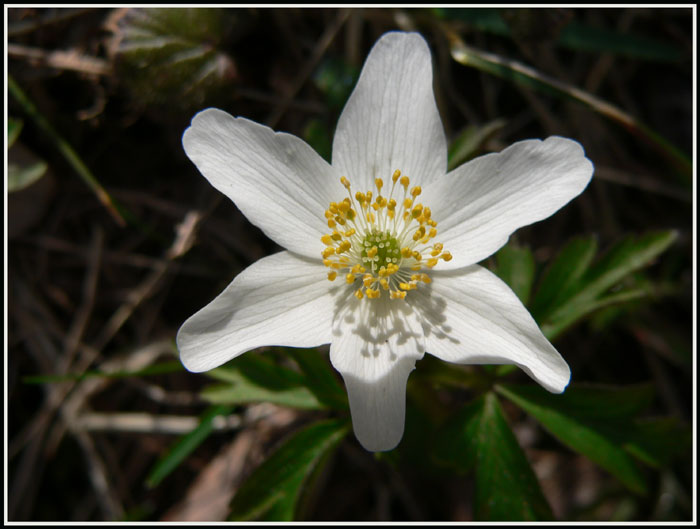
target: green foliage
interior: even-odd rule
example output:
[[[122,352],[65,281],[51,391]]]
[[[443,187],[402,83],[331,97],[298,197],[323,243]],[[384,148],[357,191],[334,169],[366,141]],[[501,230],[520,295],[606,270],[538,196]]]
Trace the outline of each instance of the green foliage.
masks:
[[[359,71],[356,67],[341,59],[337,58],[330,58],[323,61],[317,69],[313,77],[313,81],[316,87],[323,93],[326,105],[335,110],[340,110],[345,104],[349,97],[351,92],[354,87],[359,76]]]
[[[303,409],[321,409],[325,407],[305,384],[305,376],[291,369],[280,366],[258,354],[250,353],[239,357],[225,366],[217,368],[206,373],[206,375],[224,382],[206,387],[201,393],[202,398],[212,403],[223,404],[244,404],[254,402],[269,402],[280,405]]]
[[[326,463],[333,450],[346,435],[350,427],[346,420],[328,420],[311,424],[295,434],[254,471],[250,477],[238,491],[232,501],[230,519],[238,521],[260,519],[266,520],[289,521],[296,519],[299,514],[300,501],[312,486],[308,478],[318,475],[319,468]]]
[[[90,378],[105,378],[110,379],[129,378],[163,374],[184,371],[181,361],[173,361],[154,364],[136,371],[117,371],[113,372],[95,371],[88,371],[81,373],[69,373],[62,375],[43,375],[27,376],[22,378],[23,382],[29,384],[38,384],[57,383],[69,381],[78,381]]]
[[[31,185],[40,179],[46,172],[48,168],[48,164],[41,159],[28,165],[21,165],[8,163],[7,172],[7,192],[15,192],[25,188]]]
[[[23,126],[23,121],[19,119],[8,117],[7,122],[8,129],[7,130],[7,145],[8,149],[13,145],[17,138],[18,138]]]
[[[202,416],[199,424],[195,429],[181,437],[174,443],[158,461],[154,466],[145,481],[149,487],[155,487],[161,483],[165,478],[209,436],[213,429],[213,421],[216,416],[229,414],[232,408],[225,406],[213,406],[206,411]]]
[[[625,33],[600,27],[595,27],[573,20],[566,22],[554,38],[558,45],[571,50],[594,53],[611,53],[648,61],[675,62],[682,58],[681,50],[665,42],[632,33]],[[434,10],[443,18],[463,20],[475,29],[507,37],[513,37],[513,27],[520,27],[515,24],[526,24],[531,28],[538,23],[538,19],[544,19],[543,13],[530,9],[507,10],[491,8],[465,9],[448,9],[443,8]]]
[[[330,163],[332,152],[332,135],[326,123],[319,119],[310,119],[303,131],[303,139],[325,160]]]
[[[692,183],[692,162],[688,155],[668,140],[634,117],[604,100],[575,86],[546,75],[523,63],[469,46],[454,32],[448,32],[452,58],[460,64],[477,69],[521,86],[527,89],[536,91],[552,96],[581,103],[594,111],[618,124],[625,129],[641,137],[674,164],[683,182],[688,186]]]
[[[543,279],[533,301],[532,313],[547,337],[553,339],[582,318],[597,310],[610,305],[644,297],[650,293],[648,285],[641,288],[633,281],[631,286],[624,285],[622,280],[628,280],[633,273],[648,265],[672,244],[678,235],[675,231],[660,231],[638,236],[630,235],[614,246],[592,266],[591,262],[596,246],[594,238],[577,239],[569,243],[555,259]]]
[[[591,263],[597,251],[597,239],[593,236],[573,238],[559,253],[552,261],[548,268],[543,274],[530,308],[533,315],[539,322],[545,319],[551,311],[562,304],[564,300],[571,295],[580,279]]]
[[[460,472],[474,472],[475,478],[474,506],[476,519],[491,521],[531,521],[552,519],[552,513],[527,458],[507,423],[497,397],[491,391],[460,410],[438,433],[435,448],[435,459],[442,464],[451,466]]]
[[[495,273],[510,286],[524,305],[527,305],[529,301],[531,288],[534,280],[535,268],[534,258],[529,248],[525,247],[518,247],[509,243],[502,248],[495,254],[496,264]]]
[[[12,150],[8,156],[7,175],[7,192],[14,192],[26,188],[41,178],[46,172],[48,168],[48,164],[44,161],[38,158],[31,152],[24,149],[22,155],[13,156],[17,152]],[[23,127],[23,121],[21,120],[8,117],[7,124],[7,146],[9,150],[15,143]]]
[[[499,385],[496,390],[537,419],[549,432],[570,448],[584,455],[619,479],[630,490],[639,494],[646,494],[648,490],[645,476],[634,462],[630,454],[653,466],[659,466],[681,451],[687,437],[679,423],[669,419],[640,419],[637,415],[649,406],[653,393],[652,385],[644,385],[619,388],[600,386],[572,386],[563,395],[554,395],[536,386]]]
[[[136,100],[142,103],[162,104],[175,103],[181,108],[202,105],[227,87],[236,76],[236,68],[232,58],[222,51],[221,46],[229,34],[241,29],[245,13],[230,10],[207,8],[145,8],[141,9],[129,9],[115,28],[115,37],[119,43],[118,50],[118,65],[124,81],[131,89]]]
[[[496,119],[483,125],[468,125],[457,137],[451,144],[448,151],[448,170],[454,169],[478,154],[483,144],[506,125],[506,121],[502,119]]]
[[[280,405],[303,409],[347,409],[347,400],[343,390],[334,379],[329,367],[315,351],[303,350],[291,353],[301,367],[301,373],[290,368],[279,365],[272,360],[260,354],[250,353],[240,356],[225,366],[209,371],[207,375],[225,383],[208,386],[201,392],[201,396],[210,403],[225,404],[242,404],[254,402],[270,402]]]
[[[316,349],[309,349],[289,348],[285,351],[294,359],[304,376],[305,383],[311,392],[315,395],[319,402],[332,409],[343,410],[348,410],[348,402],[346,390],[339,382],[335,375],[335,371],[330,367],[327,355],[323,355]]]
[[[44,115],[11,76],[8,76],[7,83],[9,92],[22,107],[24,112],[36,123],[51,140],[57,149],[80,177],[93,191],[98,199],[105,207],[119,225],[125,226],[124,215],[130,214],[117,204],[90,170],[79,155],[73,148],[54,128]],[[38,168],[34,173],[38,172]]]

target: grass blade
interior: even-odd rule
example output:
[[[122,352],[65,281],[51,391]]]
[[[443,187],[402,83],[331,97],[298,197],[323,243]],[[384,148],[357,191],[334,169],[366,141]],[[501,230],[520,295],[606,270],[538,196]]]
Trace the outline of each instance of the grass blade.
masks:
[[[39,111],[33,103],[15,81],[10,74],[7,79],[9,91],[22,106],[24,110],[53,141],[60,152],[81,178],[92,190],[103,205],[118,224],[123,227],[126,225],[121,209],[92,173],[69,143],[60,136],[53,127]]]
[[[468,46],[452,30],[446,29],[446,33],[450,42],[451,54],[455,61],[466,66],[473,67],[531,89],[557,96],[562,96],[579,102],[617,123],[653,147],[675,164],[688,184],[692,174],[692,162],[681,150],[657,133],[627,113],[613,105],[585,91],[546,75],[522,63]]]

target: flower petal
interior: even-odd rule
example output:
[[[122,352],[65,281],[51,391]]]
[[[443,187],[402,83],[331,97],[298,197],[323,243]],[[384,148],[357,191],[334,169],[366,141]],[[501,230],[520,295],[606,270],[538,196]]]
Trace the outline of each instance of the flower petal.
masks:
[[[510,288],[489,270],[475,265],[459,270],[433,273],[433,282],[424,289],[413,290],[407,298],[424,319],[425,344],[428,352],[445,361],[463,364],[516,364],[541,385],[551,392],[562,393],[570,380],[569,366],[542,333],[535,321]]]
[[[235,118],[222,110],[210,108],[197,114],[183,136],[183,146],[188,156],[212,185],[231,199],[250,222],[259,227],[270,238],[285,248],[309,257],[317,258],[324,247],[319,238],[327,229],[324,213],[330,201],[344,196],[345,191],[331,166],[303,141],[287,133],[276,133],[267,127],[242,118]]]
[[[338,310],[334,324],[330,355],[332,364],[342,375],[347,389],[354,432],[363,447],[371,451],[381,451],[390,450],[396,446],[403,435],[405,415],[405,404],[407,379],[415,364],[424,355],[423,336],[420,322],[409,305],[399,300],[390,300],[386,295],[381,298],[372,300],[357,300],[353,298]]]
[[[372,49],[365,63],[358,81],[339,119],[333,142],[333,166],[362,191],[373,188],[375,178],[382,178],[386,183],[397,168],[409,176],[413,185],[422,185],[446,173],[447,153],[445,136],[433,93],[432,65],[430,51],[424,39],[417,33],[389,32],[379,39]]]
[[[178,331],[177,344],[183,365],[190,371],[199,372],[214,368],[247,351],[265,345],[274,345],[298,347],[312,347],[330,342],[335,301],[334,296],[340,287],[327,281],[325,267],[320,263],[308,261],[288,252],[281,252],[261,259],[240,273],[218,297],[187,320]]]
[[[510,234],[517,229],[548,217],[582,192],[591,179],[593,167],[578,142],[560,137],[551,137],[545,140],[527,140],[516,143],[501,152],[482,156],[459,167],[423,191],[422,202],[432,209],[433,217],[438,223],[438,239],[454,257],[450,262],[439,264],[442,270],[454,269],[476,263],[489,256],[506,243]]]

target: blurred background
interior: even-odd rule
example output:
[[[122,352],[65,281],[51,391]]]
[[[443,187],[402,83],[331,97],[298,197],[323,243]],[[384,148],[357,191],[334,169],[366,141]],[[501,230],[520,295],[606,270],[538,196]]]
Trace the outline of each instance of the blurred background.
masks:
[[[387,30],[421,31],[433,53],[436,98],[451,149],[450,166],[522,139],[561,135],[580,141],[596,168],[589,188],[553,218],[517,231],[510,243],[531,249],[538,274],[572,237],[594,235],[601,253],[628,235],[675,229],[674,244],[631,279],[646,295],[602,308],[557,337],[555,344],[572,367],[574,380],[604,384],[652,383],[655,392],[651,415],[671,416],[688,425],[693,422],[693,126],[694,11],[690,8],[556,9],[75,9],[6,7],[7,115],[7,277],[6,398],[7,516],[9,520],[225,520],[233,493],[283,439],[317,412],[252,402],[219,417],[194,448],[161,478],[153,477],[156,465],[199,421],[208,404],[200,392],[211,379],[183,371],[173,342],[179,324],[219,293],[245,266],[280,249],[247,221],[233,204],[212,188],[185,156],[180,138],[195,112],[211,105],[303,138],[329,161],[334,126],[372,44]],[[426,466],[410,450],[419,424],[410,402],[407,431],[397,456],[376,456],[363,450],[352,435],[345,439],[324,474],[321,489],[309,495],[303,517],[313,520],[473,520],[472,478]],[[567,520],[690,520],[694,495],[690,446],[662,468],[647,470],[650,487],[646,497],[629,492],[598,466],[548,437],[530,417],[504,402],[505,413],[538,478],[556,518]],[[445,406],[469,400],[469,389],[444,391]]]

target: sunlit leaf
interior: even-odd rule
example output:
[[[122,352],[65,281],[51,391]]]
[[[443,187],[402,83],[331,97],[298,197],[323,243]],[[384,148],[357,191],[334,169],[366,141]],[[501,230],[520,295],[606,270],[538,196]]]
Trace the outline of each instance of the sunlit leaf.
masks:
[[[563,395],[554,395],[537,386],[499,385],[497,390],[536,419],[553,435],[566,445],[587,457],[617,478],[632,491],[643,495],[648,492],[645,477],[624,448],[621,437],[626,435],[627,425],[631,423],[631,416],[648,404],[648,389],[635,387],[617,390],[613,389],[600,389],[598,394],[590,388],[569,387]]]
[[[280,405],[304,409],[320,409],[326,407],[307,386],[305,376],[291,369],[278,365],[259,354],[252,353],[240,356],[226,366],[220,367],[207,372],[207,376],[226,382],[206,387],[201,393],[202,398],[212,403],[223,404],[242,404],[254,402],[269,402]]]
[[[48,164],[43,161],[39,161],[27,166],[21,166],[9,163],[7,169],[7,192],[13,192],[18,191],[31,185],[41,178],[46,172],[48,168]]]
[[[58,383],[68,381],[78,381],[90,378],[105,378],[109,379],[126,378],[130,378],[170,373],[183,371],[184,369],[181,362],[176,361],[174,362],[165,362],[154,364],[140,370],[134,371],[116,371],[112,372],[94,371],[87,371],[83,373],[71,373],[60,375],[39,375],[22,377],[22,382],[30,384],[37,384]]]
[[[295,519],[299,501],[309,478],[327,458],[329,454],[348,433],[350,425],[346,420],[329,420],[312,424],[297,433],[288,440],[259,467],[253,473],[237,492],[232,501],[230,519],[238,521],[261,519],[280,521],[290,521]]]
[[[7,124],[8,128],[7,133],[7,147],[10,148],[14,143],[18,137],[22,129],[23,125],[23,120],[7,117]]]
[[[462,472],[474,470],[475,478],[474,507],[476,519],[492,521],[524,521],[547,520],[552,518],[551,510],[542,492],[536,477],[525,455],[506,421],[497,398],[493,393],[487,393],[458,413],[439,433],[435,449],[435,458],[443,464],[448,465]]]
[[[192,431],[178,439],[157,462],[146,479],[146,482],[149,487],[155,487],[159,484],[187,457],[209,436],[213,429],[213,421],[215,417],[230,413],[231,409],[226,406],[215,406],[210,408],[204,413],[198,426]]]

